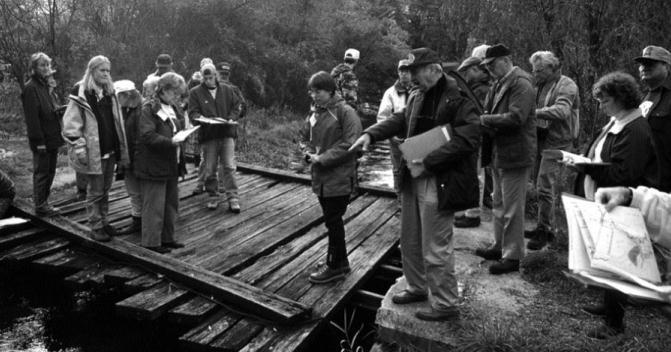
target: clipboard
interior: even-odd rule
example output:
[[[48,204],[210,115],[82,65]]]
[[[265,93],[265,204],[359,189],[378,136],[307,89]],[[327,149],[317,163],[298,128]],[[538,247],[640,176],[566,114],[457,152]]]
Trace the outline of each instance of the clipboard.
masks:
[[[451,141],[451,135],[452,131],[451,126],[448,124],[438,126],[421,134],[407,138],[399,147],[406,162],[407,166],[411,173],[412,177],[418,177],[424,172],[424,168],[423,164],[413,164],[412,160],[422,160],[430,153],[447,144]]]

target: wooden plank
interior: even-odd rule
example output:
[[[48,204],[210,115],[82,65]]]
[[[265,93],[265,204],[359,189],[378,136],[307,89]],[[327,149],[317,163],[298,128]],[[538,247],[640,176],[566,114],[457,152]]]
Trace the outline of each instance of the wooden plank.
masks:
[[[118,268],[118,266],[110,267],[111,264],[96,262],[95,264],[85,268],[84,269],[65,278],[65,282],[71,286],[76,288],[81,287],[94,285],[95,286],[101,286],[104,282],[104,271],[110,270]]]
[[[152,273],[145,273],[131,280],[124,283],[123,285],[126,292],[136,293],[139,291],[145,290],[163,281],[163,276]]]
[[[123,316],[130,317],[142,320],[153,320],[174,307],[182,303],[185,297],[183,294],[189,291],[169,282],[163,282],[147,290],[141,292],[116,303],[116,312]]]
[[[206,321],[186,333],[179,338],[180,346],[185,350],[195,350],[202,349],[210,344],[216,337],[225,332],[234,324],[239,320],[239,317],[228,312],[227,310],[222,309]]]
[[[219,306],[210,300],[200,296],[196,296],[170,310],[167,314],[168,320],[174,323],[189,325],[193,325],[199,323],[207,316],[215,311]]]
[[[0,249],[10,248],[18,245],[38,238],[44,235],[44,230],[40,228],[32,227],[32,228],[19,231],[0,237]]]
[[[286,323],[296,322],[309,316],[310,308],[280,296],[230,278],[200,268],[196,266],[114,238],[110,242],[104,243],[91,240],[86,232],[80,227],[59,216],[45,219],[35,216],[32,207],[26,201],[18,200],[13,205],[19,213],[32,219],[38,224],[54,230],[86,247],[125,261],[129,260],[149,269],[163,274],[173,280],[193,289],[197,292],[206,296],[212,296],[216,299],[242,308],[260,316]]]
[[[356,290],[351,301],[351,303],[358,307],[359,307],[375,312],[380,307],[381,303],[385,296],[371,291],[360,289]]]
[[[304,175],[293,172],[283,170],[268,168],[250,164],[237,162],[237,168],[238,170],[251,173],[257,173],[265,176],[292,182],[296,182],[304,184],[311,184],[311,179],[309,175]],[[396,197],[394,190],[388,188],[365,185],[360,185],[358,188],[361,193],[368,193],[374,195],[393,197]]]
[[[50,254],[60,250],[68,246],[71,243],[67,240],[59,238],[48,237],[43,240],[34,241],[17,246],[6,252],[0,256],[0,261],[31,261],[36,258]]]
[[[130,266],[121,266],[123,267],[113,269],[108,271],[104,272],[104,282],[109,285],[115,286],[117,285],[121,285],[140,276],[145,273],[144,271]]]
[[[253,337],[259,333],[264,328],[260,325],[252,322],[247,319],[243,319],[232,327],[229,331],[217,337],[208,345],[215,349],[225,351],[237,351],[251,341]]]
[[[66,273],[69,272],[71,273],[82,270],[96,263],[98,259],[82,253],[70,247],[66,249],[41,258],[35,259],[32,263],[48,270],[53,270]]]

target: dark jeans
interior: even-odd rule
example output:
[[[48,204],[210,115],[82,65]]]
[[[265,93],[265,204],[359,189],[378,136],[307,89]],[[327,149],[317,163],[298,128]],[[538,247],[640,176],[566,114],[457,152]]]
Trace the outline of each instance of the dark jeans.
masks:
[[[484,208],[492,209],[492,202],[493,182],[492,173],[490,167],[483,167],[484,171],[484,183],[482,197],[482,204]]]
[[[48,198],[50,193],[50,189],[54,180],[58,153],[58,149],[41,152],[33,152],[33,202],[36,208],[41,208],[48,205]]]
[[[627,302],[627,295],[615,290],[610,290],[608,289],[604,291],[604,300],[603,300],[606,311],[605,320],[605,324],[609,327],[619,329],[624,327],[623,323],[625,310],[625,305]]]
[[[347,252],[346,248],[344,223],[342,218],[346,211],[349,201],[349,195],[344,196],[328,197],[319,197],[319,201],[322,208],[325,225],[328,231],[328,236],[329,240],[327,258],[327,265],[333,269],[344,267],[349,265],[347,258]]]

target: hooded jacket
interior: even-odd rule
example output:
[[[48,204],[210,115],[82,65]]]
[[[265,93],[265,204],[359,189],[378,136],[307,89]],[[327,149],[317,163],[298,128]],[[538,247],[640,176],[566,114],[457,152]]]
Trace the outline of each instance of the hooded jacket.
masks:
[[[68,156],[71,165],[78,173],[102,175],[102,170],[101,153],[97,120],[92,109],[88,103],[85,94],[84,88],[82,84],[77,84],[73,90],[76,94],[69,95],[69,101],[63,117],[63,127],[62,136],[68,144]],[[111,95],[114,124],[118,141],[119,151],[118,161],[122,167],[128,167],[129,163],[129,158],[124,125],[122,118],[122,112],[115,94]],[[82,148],[86,150],[87,161],[86,164],[81,163],[76,155],[76,151]]]
[[[32,151],[37,151],[37,146],[44,145],[47,150],[55,150],[64,144],[61,134],[61,122],[55,111],[56,107],[50,93],[46,82],[41,77],[33,76],[25,86],[21,96],[30,147]]]

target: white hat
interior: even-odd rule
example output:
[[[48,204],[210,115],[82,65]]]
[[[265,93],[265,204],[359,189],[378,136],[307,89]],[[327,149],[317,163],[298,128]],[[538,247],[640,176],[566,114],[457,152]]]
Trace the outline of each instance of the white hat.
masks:
[[[203,58],[200,62],[200,66],[201,68],[207,64],[209,64],[214,65],[213,60],[209,58]]]
[[[115,82],[114,83],[114,88],[116,92],[116,93],[120,93],[129,91],[137,89],[136,88],[135,83],[129,80],[120,80]]]
[[[207,70],[211,71],[211,73],[216,73],[216,67],[211,63],[206,63],[202,65],[200,69],[201,74],[203,74],[204,75]]]
[[[344,56],[344,59],[346,59],[350,58],[355,60],[359,60],[360,54],[360,53],[357,49],[349,48],[351,49],[347,49]]]
[[[474,48],[472,52],[471,57],[475,57],[481,59],[479,60],[483,60],[485,57],[486,52],[490,45],[484,44],[483,44]]]

